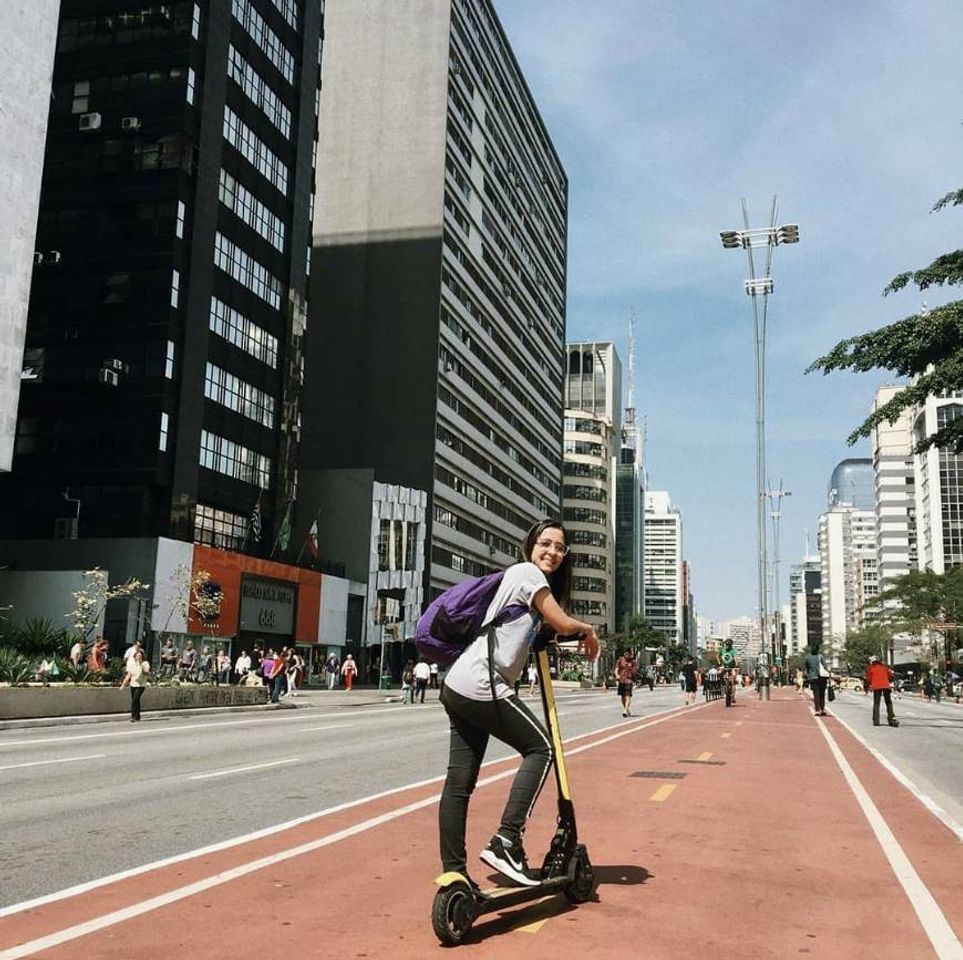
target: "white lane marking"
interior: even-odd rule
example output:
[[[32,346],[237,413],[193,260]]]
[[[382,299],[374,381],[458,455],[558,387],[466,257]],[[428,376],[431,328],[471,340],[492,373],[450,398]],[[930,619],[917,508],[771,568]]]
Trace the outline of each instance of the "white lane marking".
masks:
[[[445,776],[437,776],[348,802],[271,827],[137,867],[0,909],[0,918],[25,911],[85,893],[98,888],[185,861],[206,856],[272,835],[303,824],[403,792],[442,782]],[[628,723],[616,733],[601,740],[566,751],[566,757],[601,745],[691,712],[675,706],[645,723]],[[483,786],[514,774],[518,766],[514,766],[503,772],[481,781],[476,785]],[[612,726],[578,735],[562,741],[567,744],[598,735]],[[3,952],[0,956],[0,960],[8,960],[28,954]],[[412,810],[439,800],[440,794],[418,803]],[[484,762],[483,767],[506,762],[506,757]],[[59,943],[81,936],[90,931],[82,931],[55,942]],[[44,947],[35,945],[28,953]],[[17,950],[31,946],[23,943]],[[378,825],[383,818],[375,818],[378,822],[371,825]],[[124,917],[112,922],[121,922]]]
[[[36,761],[0,766],[0,771],[55,764],[59,764],[105,758],[105,754],[98,754],[50,760]]]
[[[344,728],[346,727],[353,726],[352,724],[332,724],[330,725],[324,725],[320,726],[299,728],[299,729],[293,732],[301,733],[306,732],[313,732]]]
[[[872,829],[894,873],[904,890],[924,930],[940,960],[963,960],[963,947],[936,901],[917,873],[883,817],[856,775],[829,731],[825,723],[819,723],[818,727],[826,740],[835,759]]]
[[[898,768],[873,746],[847,722],[841,718],[837,711],[834,715],[836,720],[844,726],[853,737],[863,745],[874,757],[936,817],[956,835],[959,840],[963,843],[963,826],[912,781]]]
[[[264,719],[271,714],[262,713],[257,719],[250,719],[230,721],[213,721],[175,726],[160,725],[156,727],[152,726],[119,732],[108,732],[56,737],[40,738],[0,743],[0,749],[87,740],[167,734],[175,734],[182,731],[214,729],[225,727],[236,727],[256,724],[289,722],[344,718],[344,712],[330,714],[322,714],[314,717],[294,716],[272,716],[270,720]],[[387,707],[379,710],[378,716],[402,709]]]
[[[261,770],[287,764],[300,762],[300,758],[286,758],[257,764],[231,768],[202,774],[188,776],[184,779],[195,781],[209,779],[257,770]]]

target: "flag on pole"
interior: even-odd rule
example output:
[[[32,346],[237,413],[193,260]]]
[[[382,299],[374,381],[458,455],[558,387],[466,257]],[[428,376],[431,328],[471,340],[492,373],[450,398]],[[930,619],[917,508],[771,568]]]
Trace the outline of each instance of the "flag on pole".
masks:
[[[257,499],[250,518],[250,535],[253,542],[259,543],[261,539],[262,528],[261,507],[261,491],[259,490]]]
[[[317,559],[319,555],[318,542],[318,527],[317,518],[315,518],[312,523],[305,537],[305,545],[311,554],[313,559]]]
[[[293,500],[289,500],[280,525],[279,525],[271,555],[273,556],[279,548],[282,552],[287,550],[290,542],[291,532],[291,516]]]

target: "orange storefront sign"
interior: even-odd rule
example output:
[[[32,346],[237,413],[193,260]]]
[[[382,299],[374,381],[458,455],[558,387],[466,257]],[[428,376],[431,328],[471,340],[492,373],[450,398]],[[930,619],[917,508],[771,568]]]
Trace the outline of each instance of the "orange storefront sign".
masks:
[[[219,550],[203,545],[195,545],[193,553],[193,574],[204,570],[223,590],[219,621],[213,625],[203,622],[192,608],[187,626],[190,633],[227,637],[237,636],[241,629],[241,603],[242,583],[252,583],[251,578],[258,578],[257,582],[277,581],[280,595],[290,595],[290,587],[295,589],[294,634],[275,632],[277,628],[271,622],[263,622],[259,625],[244,624],[245,628],[251,632],[263,632],[266,639],[292,639],[299,643],[317,643],[319,628],[322,577],[321,573],[272,561]]]

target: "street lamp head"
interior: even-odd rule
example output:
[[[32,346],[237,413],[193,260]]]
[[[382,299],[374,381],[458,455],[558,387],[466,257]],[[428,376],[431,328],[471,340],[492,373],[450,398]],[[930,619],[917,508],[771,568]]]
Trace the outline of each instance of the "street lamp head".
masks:
[[[797,224],[786,224],[779,227],[777,231],[777,243],[786,244],[799,243],[799,228]]]
[[[720,236],[723,247],[727,249],[736,249],[743,246],[743,237],[740,231],[722,231]]]

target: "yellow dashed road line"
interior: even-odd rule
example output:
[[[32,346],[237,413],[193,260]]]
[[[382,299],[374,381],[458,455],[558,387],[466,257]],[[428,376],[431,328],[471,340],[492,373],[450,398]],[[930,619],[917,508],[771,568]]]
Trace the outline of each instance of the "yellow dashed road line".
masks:
[[[664,802],[672,793],[677,787],[673,784],[664,784],[651,796],[650,800],[656,802]]]

